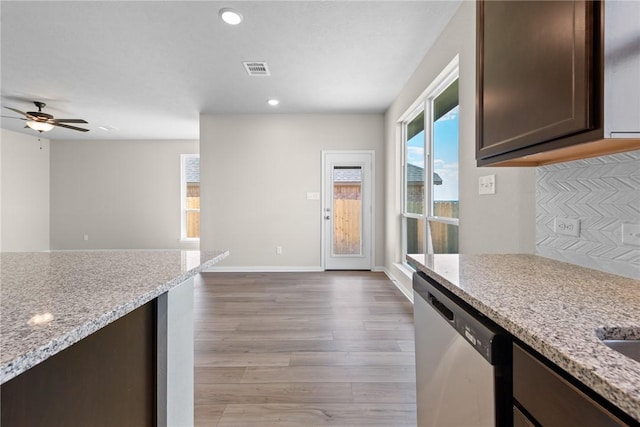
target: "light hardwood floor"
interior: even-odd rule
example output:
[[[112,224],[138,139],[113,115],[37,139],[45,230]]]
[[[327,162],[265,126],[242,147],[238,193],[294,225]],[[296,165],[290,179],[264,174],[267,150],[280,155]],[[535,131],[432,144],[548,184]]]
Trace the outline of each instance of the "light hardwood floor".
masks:
[[[204,273],[195,283],[195,414],[197,426],[219,427],[322,426],[380,426],[395,427],[416,426],[414,337],[412,305],[383,273],[361,272],[324,272],[316,273]]]

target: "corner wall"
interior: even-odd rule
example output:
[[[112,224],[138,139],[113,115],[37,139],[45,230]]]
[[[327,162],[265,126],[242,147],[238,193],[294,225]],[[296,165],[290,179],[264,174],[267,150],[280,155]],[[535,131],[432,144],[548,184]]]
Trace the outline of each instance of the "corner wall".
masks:
[[[38,137],[1,129],[0,138],[0,210],[0,247],[2,251],[26,251],[33,252],[49,250],[50,221],[49,217],[50,209],[49,168],[50,144],[48,139]]]
[[[401,225],[402,161],[402,145],[400,139],[398,120],[453,58],[459,53],[460,146],[459,167],[460,226],[459,235],[461,253],[533,253],[535,249],[535,168],[477,168],[475,158],[475,87],[476,83],[475,34],[476,23],[475,2],[464,1],[385,115],[386,136],[385,140],[386,196],[386,243],[385,252],[386,268],[408,295],[412,295],[411,282],[406,271],[400,267],[402,250]],[[478,177],[495,173],[496,179],[496,195],[478,195]]]
[[[321,268],[321,200],[306,200],[306,192],[321,192],[322,150],[374,150],[376,154],[376,177],[374,226],[376,243],[374,265],[382,266],[384,261],[383,240],[383,189],[384,185],[383,118],[382,114],[267,114],[263,115],[200,115],[201,192],[201,250],[228,249],[231,255],[219,265],[227,269],[290,270],[317,270]],[[282,255],[276,254],[276,246],[282,246]]]
[[[198,153],[198,141],[154,140],[101,140],[97,141],[57,140],[51,143],[51,248],[58,250],[81,249],[198,249],[198,242],[180,242],[180,154]],[[83,240],[86,233],[88,240]]]

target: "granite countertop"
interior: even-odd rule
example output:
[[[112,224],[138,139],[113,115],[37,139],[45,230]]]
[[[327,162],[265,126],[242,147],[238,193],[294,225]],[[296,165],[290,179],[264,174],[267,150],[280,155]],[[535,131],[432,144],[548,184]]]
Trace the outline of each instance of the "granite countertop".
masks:
[[[577,266],[533,255],[408,255],[408,262],[431,277],[584,384],[640,422],[640,363],[624,356],[601,343],[599,338],[640,339],[640,281]]]
[[[171,250],[114,250],[110,251],[72,251],[25,253],[0,253],[0,385],[146,303],[226,257],[229,253],[225,251],[206,252]]]

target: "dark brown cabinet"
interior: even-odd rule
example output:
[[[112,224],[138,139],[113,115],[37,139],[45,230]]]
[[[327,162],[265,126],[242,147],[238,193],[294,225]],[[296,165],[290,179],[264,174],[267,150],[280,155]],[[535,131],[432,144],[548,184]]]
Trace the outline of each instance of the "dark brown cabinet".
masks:
[[[146,304],[76,343],[2,385],[0,423],[4,427],[20,426],[111,427],[139,427],[156,426],[156,301]]]
[[[478,165],[536,165],[627,150],[640,147],[639,140],[604,140],[604,53],[603,49],[604,11],[603,3],[599,1],[480,1],[477,5],[477,139],[476,156]]]
[[[514,427],[535,427],[535,426],[531,420],[522,412],[515,406],[513,408],[513,414],[514,424],[513,422]]]
[[[599,404],[595,397],[588,395],[593,393],[582,389],[549,366],[548,362],[526,350],[515,343],[513,349],[513,386],[514,408],[514,426],[526,426],[539,425],[547,427],[564,427],[568,426],[595,427],[638,425],[631,418],[622,413],[619,417],[605,407],[605,403]]]

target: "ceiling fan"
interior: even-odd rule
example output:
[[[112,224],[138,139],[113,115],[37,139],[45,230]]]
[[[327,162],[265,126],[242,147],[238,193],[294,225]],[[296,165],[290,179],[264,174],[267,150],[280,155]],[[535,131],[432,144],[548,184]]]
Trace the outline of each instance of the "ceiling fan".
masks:
[[[39,132],[43,132],[50,131],[55,126],[83,132],[89,131],[89,129],[82,128],[65,124],[66,123],[89,123],[82,119],[55,119],[53,115],[41,111],[46,105],[44,102],[34,101],[35,106],[38,108],[38,112],[24,112],[11,107],[4,107],[22,115],[27,118],[2,116],[4,117],[17,119],[26,121],[26,126]]]

